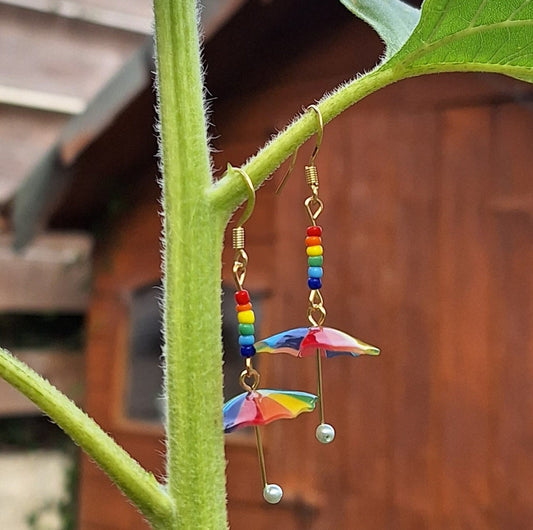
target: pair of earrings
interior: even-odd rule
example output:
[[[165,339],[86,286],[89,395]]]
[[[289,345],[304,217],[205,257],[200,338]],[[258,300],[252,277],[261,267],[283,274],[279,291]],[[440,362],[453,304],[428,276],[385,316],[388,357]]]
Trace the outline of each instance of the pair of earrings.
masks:
[[[283,492],[279,485],[267,483],[264,454],[259,426],[281,419],[292,419],[304,412],[312,412],[318,403],[320,421],[315,433],[317,440],[325,444],[332,442],[335,436],[335,429],[325,421],[322,375],[322,359],[342,355],[358,356],[362,354],[378,355],[380,350],[341,331],[323,326],[327,315],[322,294],[323,261],[322,228],[316,223],[325,206],[319,196],[319,181],[315,161],[323,136],[323,120],[319,108],[312,104],[309,108],[316,114],[318,123],[317,141],[309,162],[305,169],[306,181],[312,193],[304,203],[311,225],[307,227],[305,241],[308,264],[307,284],[310,290],[307,313],[308,327],[295,328],[256,342],[254,332],[255,318],[249,294],[244,288],[248,258],[244,248],[244,224],[252,213],[255,203],[255,189],[249,177],[242,169],[236,169],[243,178],[248,188],[247,206],[233,233],[233,247],[235,251],[233,274],[236,287],[235,299],[239,331],[239,342],[241,355],[245,360],[245,369],[240,373],[239,383],[245,392],[233,398],[224,405],[223,412],[224,433],[228,433],[242,427],[253,426],[255,432],[263,489],[263,497],[268,503],[275,504],[281,500]],[[270,354],[285,353],[297,357],[315,357],[317,370],[317,395],[305,392],[268,389],[259,389],[260,375],[253,366],[252,359],[257,352]],[[289,169],[277,191],[283,186],[295,163],[296,152]]]

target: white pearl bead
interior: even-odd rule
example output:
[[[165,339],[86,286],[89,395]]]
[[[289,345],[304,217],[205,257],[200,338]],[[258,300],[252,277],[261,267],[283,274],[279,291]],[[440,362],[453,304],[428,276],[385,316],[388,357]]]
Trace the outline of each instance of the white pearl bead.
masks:
[[[317,439],[320,443],[327,444],[331,443],[335,437],[335,432],[334,427],[328,424],[324,423],[318,426],[315,433]]]
[[[263,492],[263,496],[266,501],[271,504],[275,504],[279,503],[283,495],[283,490],[279,485],[275,484],[267,484],[264,488]]]

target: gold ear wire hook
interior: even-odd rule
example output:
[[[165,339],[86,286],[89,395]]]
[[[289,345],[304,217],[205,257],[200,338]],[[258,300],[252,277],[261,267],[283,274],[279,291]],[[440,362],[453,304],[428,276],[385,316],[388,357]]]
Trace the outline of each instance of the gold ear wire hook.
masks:
[[[248,188],[248,196],[247,203],[246,207],[241,216],[237,224],[237,228],[241,228],[250,217],[254,209],[255,205],[255,189],[253,184],[249,176],[243,169],[239,168],[232,168],[233,170],[238,172],[243,178]]]
[[[315,147],[310,158],[309,165],[314,165],[315,160],[320,148],[322,142],[324,126],[323,125],[323,118],[320,110],[317,105],[311,105],[306,108],[311,109],[316,113],[318,121],[318,125],[317,136]]]
[[[255,206],[255,190],[252,181],[246,172],[239,168],[233,168],[243,177],[248,189],[248,198],[246,207],[241,216],[236,226],[232,229],[233,248],[235,252],[233,268],[233,274],[235,283],[238,289],[243,289],[243,284],[246,276],[246,272],[248,261],[248,257],[245,251],[245,231],[243,225],[250,218]]]
[[[323,137],[323,130],[324,130],[322,114],[318,106],[316,105],[311,105],[306,108],[306,112],[311,109],[316,113],[318,121],[317,137],[316,142],[314,149],[310,158],[309,165],[313,165],[321,145]],[[275,191],[275,194],[279,194],[283,188],[292,172],[294,168],[296,163],[297,155],[299,148],[296,148],[294,153],[289,167]]]

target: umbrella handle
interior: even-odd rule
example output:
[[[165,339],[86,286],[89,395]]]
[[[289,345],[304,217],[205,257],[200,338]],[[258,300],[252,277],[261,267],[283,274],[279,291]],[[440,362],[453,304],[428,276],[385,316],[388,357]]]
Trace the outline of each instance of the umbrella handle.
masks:
[[[254,426],[256,441],[256,445],[258,453],[263,491],[263,496],[266,501],[271,504],[275,504],[279,503],[283,495],[283,490],[278,484],[269,484],[267,481],[265,461],[261,433],[258,426]]]

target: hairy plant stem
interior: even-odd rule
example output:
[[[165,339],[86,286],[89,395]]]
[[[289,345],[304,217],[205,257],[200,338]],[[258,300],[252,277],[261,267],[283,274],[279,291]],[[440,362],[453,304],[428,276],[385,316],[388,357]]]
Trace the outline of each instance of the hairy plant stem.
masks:
[[[161,162],[163,174],[164,236],[164,319],[167,409],[167,469],[168,491],[174,503],[176,516],[168,530],[190,529],[220,530],[227,527],[225,500],[225,460],[221,409],[223,404],[222,379],[220,293],[221,253],[225,218],[210,206],[207,194],[212,182],[204,103],[196,4],[194,0],[154,0],[157,53]]]
[[[250,177],[256,188],[260,186],[279,166],[286,159],[313,134],[317,132],[317,121],[313,111],[302,114],[242,166]],[[318,104],[325,124],[329,122],[349,107],[375,91],[397,81],[402,78],[403,71],[400,67],[393,69],[377,69],[340,87],[334,92],[323,97]],[[236,183],[238,176],[234,171],[228,170],[223,176],[212,188],[210,195],[210,200],[214,208],[221,209],[227,216],[245,199],[246,193],[242,186],[238,187]]]
[[[145,470],[89,417],[70,400],[47,381],[4,349],[0,348],[0,376],[30,399],[62,429],[98,464],[136,505],[156,529],[166,529],[165,522],[172,518],[172,507],[170,499],[153,475]]]

